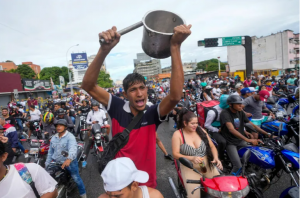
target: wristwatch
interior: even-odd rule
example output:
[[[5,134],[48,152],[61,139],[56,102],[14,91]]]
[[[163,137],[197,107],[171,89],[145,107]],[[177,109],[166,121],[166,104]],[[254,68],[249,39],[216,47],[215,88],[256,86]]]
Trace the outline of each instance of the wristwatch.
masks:
[[[272,134],[270,133],[266,133],[269,135],[270,138]]]

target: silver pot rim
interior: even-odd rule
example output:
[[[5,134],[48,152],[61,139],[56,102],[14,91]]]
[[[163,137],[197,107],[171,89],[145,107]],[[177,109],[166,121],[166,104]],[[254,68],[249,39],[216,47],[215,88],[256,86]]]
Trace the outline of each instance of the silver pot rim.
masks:
[[[145,22],[145,17],[146,19],[147,15],[155,11],[162,11],[171,13],[176,15],[182,19],[184,25],[185,24],[186,24],[185,20],[179,15],[176,13],[165,10],[150,10],[152,11],[148,11],[143,18],[142,21],[145,28],[152,31],[152,32],[164,35],[172,36],[174,34],[172,33],[165,33],[156,31],[148,27]]]

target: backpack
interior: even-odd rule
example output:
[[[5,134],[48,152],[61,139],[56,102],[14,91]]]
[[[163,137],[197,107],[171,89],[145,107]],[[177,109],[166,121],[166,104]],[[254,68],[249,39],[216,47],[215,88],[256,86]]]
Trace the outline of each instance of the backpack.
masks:
[[[28,169],[27,168],[24,163],[17,163],[15,164],[14,165],[14,166],[18,172],[20,176],[22,179],[23,180],[31,187],[34,193],[37,198],[40,198],[40,196],[35,186],[35,184]]]
[[[213,107],[220,104],[220,102],[216,100],[212,100],[210,101],[206,101],[198,103],[197,104],[197,112],[198,122],[200,126],[204,128],[205,120],[206,122],[207,113],[209,110],[213,110],[216,114],[214,121],[217,119],[218,115],[218,113],[216,109],[214,108]]]

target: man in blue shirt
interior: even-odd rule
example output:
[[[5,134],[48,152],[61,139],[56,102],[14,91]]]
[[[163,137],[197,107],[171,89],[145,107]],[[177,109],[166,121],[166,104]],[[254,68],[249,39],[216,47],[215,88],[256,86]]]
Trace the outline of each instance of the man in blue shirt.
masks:
[[[77,155],[77,143],[75,138],[73,134],[67,131],[67,121],[64,119],[59,119],[55,125],[56,127],[57,134],[52,137],[48,153],[48,155],[47,159],[45,163],[46,167],[50,164],[51,160],[62,164],[61,168],[64,169],[66,168],[77,185],[79,190],[80,195],[82,198],[86,198],[86,194],[85,187],[81,178],[79,174],[78,165],[78,163],[76,159]],[[68,156],[64,157],[61,153],[64,151],[68,152]]]

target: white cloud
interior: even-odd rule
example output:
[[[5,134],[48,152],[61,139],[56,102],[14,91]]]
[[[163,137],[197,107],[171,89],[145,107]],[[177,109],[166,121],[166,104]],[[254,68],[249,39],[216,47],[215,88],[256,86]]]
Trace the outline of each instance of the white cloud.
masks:
[[[99,48],[98,33],[108,29],[114,25],[121,29],[141,20],[147,11],[159,9],[167,10],[177,13],[188,23],[192,24],[192,35],[182,44],[182,61],[187,62],[204,60],[220,56],[222,61],[227,61],[227,53],[226,48],[201,48],[197,47],[197,41],[205,38],[223,36],[249,35],[263,36],[287,29],[299,32],[299,1],[295,0],[286,1],[278,0],[259,0],[245,1],[229,0],[225,1],[219,0],[212,1],[206,0],[197,1],[193,0],[180,1],[176,0],[157,0],[147,1],[143,0],[111,1],[56,0],[48,1],[30,0],[26,1],[20,0],[13,1],[0,1],[0,61],[12,60],[17,64],[26,61],[31,61],[44,67],[49,66],[66,66],[66,52],[69,47],[78,43],[80,45],[71,49],[69,53],[86,51],[88,55],[96,54]],[[140,28],[123,36],[120,42],[106,59],[107,67],[113,79],[122,79],[129,73],[133,71],[133,61],[136,57],[136,53],[142,52],[141,43],[143,32]],[[172,65],[169,57],[161,61],[163,67]]]

